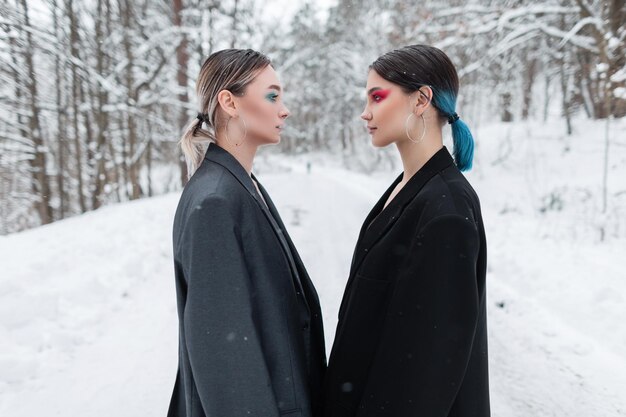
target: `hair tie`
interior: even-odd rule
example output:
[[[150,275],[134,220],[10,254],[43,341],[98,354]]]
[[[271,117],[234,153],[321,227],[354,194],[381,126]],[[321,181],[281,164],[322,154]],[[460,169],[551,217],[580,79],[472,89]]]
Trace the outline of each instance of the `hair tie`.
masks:
[[[448,116],[448,123],[451,124],[452,124],[458,120],[459,120],[459,117],[457,113],[456,112],[451,115]]]
[[[453,113],[449,116],[448,117],[448,123],[451,124],[459,120],[459,115],[455,113]]]
[[[197,115],[197,119],[201,121],[201,122],[205,122],[206,120],[205,116],[201,113],[198,113]]]

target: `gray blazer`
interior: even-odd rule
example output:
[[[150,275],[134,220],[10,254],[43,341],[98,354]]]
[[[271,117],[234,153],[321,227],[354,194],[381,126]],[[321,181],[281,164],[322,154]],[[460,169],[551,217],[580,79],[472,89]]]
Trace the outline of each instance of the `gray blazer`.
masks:
[[[321,414],[321,386],[326,366],[322,319],[318,296],[298,254],[267,192],[258,184],[263,197],[269,207],[265,206],[246,171],[232,155],[215,144],[210,144],[202,163],[183,190],[174,220],[173,233],[174,260],[179,324],[179,367],[167,417],[194,416],[236,417],[241,416],[276,417],[315,417]]]

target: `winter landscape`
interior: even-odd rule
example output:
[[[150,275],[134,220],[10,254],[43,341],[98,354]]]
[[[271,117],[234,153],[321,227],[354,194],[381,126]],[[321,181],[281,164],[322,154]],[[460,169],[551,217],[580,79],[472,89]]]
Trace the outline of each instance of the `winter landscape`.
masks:
[[[172,256],[172,223],[185,173],[176,144],[181,129],[196,112],[192,91],[200,62],[211,51],[231,46],[259,48],[276,60],[292,115],[280,146],[260,149],[253,171],[271,194],[318,291],[323,311],[327,353],[332,345],[339,306],[360,226],[374,203],[403,168],[394,148],[374,150],[359,115],[364,105],[364,81],[370,61],[390,48],[410,43],[430,43],[447,51],[456,63],[461,77],[460,115],[470,125],[476,141],[474,168],[465,174],[480,197],[488,242],[487,300],[491,405],[493,417],[626,417],[626,7],[619,1],[582,0],[433,2],[370,1],[302,2],[283,17],[280,2],[232,1],[217,2],[43,1],[0,2],[0,109],[0,364],[0,415],[15,417],[54,416],[115,417],[166,416],[177,368],[178,328]],[[443,144],[452,149],[449,127]]]
[[[592,193],[601,173],[593,171],[603,152],[583,132],[602,129],[596,124],[577,120],[576,130],[581,132],[565,142],[557,126],[493,125],[479,130],[476,168],[467,175],[481,197],[489,245],[488,300],[491,395],[493,416],[626,416],[626,333],[623,326],[626,309],[624,271],[625,238],[609,236],[601,243],[597,228],[588,224],[585,190]],[[43,227],[3,237],[0,241],[3,271],[0,289],[1,325],[2,415],[21,416],[50,415],[106,416],[165,415],[177,365],[177,324],[171,248],[171,226],[179,192],[137,201],[118,204]],[[322,153],[291,158],[262,152],[257,174],[273,197],[321,296],[328,350],[337,320],[337,312],[358,231],[369,209],[398,172],[390,170],[365,174],[343,169],[340,161]],[[626,147],[616,147],[611,156],[611,194],[626,197]],[[545,197],[556,192],[563,201],[558,208],[545,209]],[[511,153],[503,159],[498,143],[503,135],[510,137]],[[608,221],[614,229],[625,228],[623,212]],[[626,138],[626,125],[621,121],[611,129]],[[515,172],[513,166],[524,166],[524,175]],[[306,161],[311,161],[311,173],[306,172]]]

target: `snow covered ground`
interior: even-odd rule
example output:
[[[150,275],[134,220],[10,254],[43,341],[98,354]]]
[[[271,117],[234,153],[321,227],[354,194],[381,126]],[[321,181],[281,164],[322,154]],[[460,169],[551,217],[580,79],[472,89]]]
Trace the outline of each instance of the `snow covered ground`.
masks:
[[[489,248],[488,299],[491,395],[493,417],[561,416],[600,417],[626,416],[626,270],[626,121],[620,119],[611,128],[613,139],[609,168],[609,205],[605,215],[600,215],[603,150],[603,124],[577,120],[572,138],[563,137],[559,124],[497,124],[478,129],[475,169],[467,175],[481,198]],[[171,249],[171,225],[178,198],[178,193],[112,206],[47,226],[0,238],[0,416],[165,416],[173,386],[177,362],[177,323]],[[324,154],[288,158],[262,152],[258,176],[273,197],[321,296],[328,350],[332,344],[339,305],[358,231],[368,210],[400,170],[374,169],[368,174],[345,170],[338,159]],[[306,172],[305,161],[313,161],[310,175]]]

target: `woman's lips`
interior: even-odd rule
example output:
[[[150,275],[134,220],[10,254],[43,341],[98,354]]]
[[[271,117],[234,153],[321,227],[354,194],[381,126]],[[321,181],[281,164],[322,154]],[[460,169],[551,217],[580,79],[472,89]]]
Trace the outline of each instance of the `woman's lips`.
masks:
[[[369,134],[373,134],[373,132],[378,128],[374,127],[368,126],[367,127]]]

